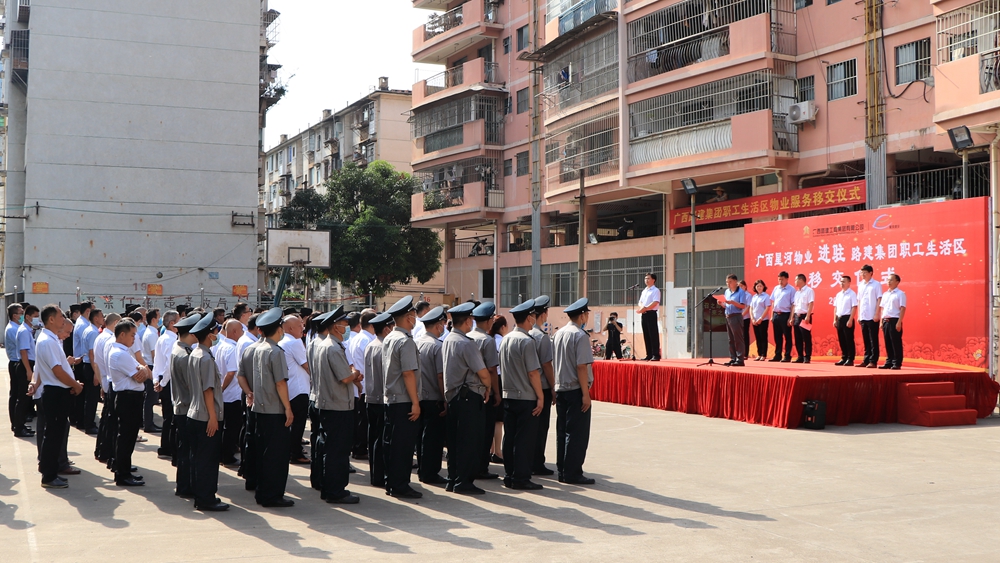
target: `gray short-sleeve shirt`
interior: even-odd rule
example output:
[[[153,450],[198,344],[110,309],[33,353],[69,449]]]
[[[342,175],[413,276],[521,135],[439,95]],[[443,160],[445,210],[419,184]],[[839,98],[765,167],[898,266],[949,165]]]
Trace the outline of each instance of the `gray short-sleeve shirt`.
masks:
[[[555,334],[553,345],[553,367],[556,383],[555,388],[556,392],[576,390],[580,388],[577,372],[578,365],[586,364],[588,371],[588,386],[593,384],[593,377],[592,364],[594,359],[592,350],[587,333],[574,323],[569,323]]]
[[[499,354],[503,376],[502,385],[502,397],[506,399],[525,400],[536,400],[537,397],[531,383],[529,375],[531,371],[541,371],[535,341],[528,332],[519,327],[517,327],[506,335],[501,342]]]
[[[192,351],[188,358],[188,380],[191,386],[192,397],[189,409],[187,413],[188,418],[204,422],[210,421],[209,408],[215,408],[218,422],[223,420],[223,402],[222,383],[218,367],[210,349],[199,344]],[[205,405],[204,392],[209,389],[214,389],[214,405]]]
[[[483,357],[484,362],[487,368],[493,368],[499,366],[500,361],[496,344],[495,338],[485,331],[476,326],[466,335],[475,342],[479,349]]]
[[[253,379],[254,401],[251,411],[262,414],[284,414],[284,407],[277,392],[277,384],[281,381],[287,381],[288,377],[287,367],[284,352],[276,343],[269,339],[263,339],[253,351]]]
[[[409,331],[397,326],[384,340],[383,345],[384,398],[386,404],[407,403],[412,402],[407,392],[403,376],[404,371],[415,371],[418,398],[420,391],[420,380],[418,351]]]
[[[345,411],[353,409],[354,403],[353,384],[344,384],[343,380],[350,378],[352,374],[346,354],[346,350],[341,341],[333,335],[317,343],[314,348],[317,373],[314,377],[317,385],[316,394],[316,408],[320,410]]]
[[[542,367],[545,363],[553,361],[553,346],[552,339],[536,325],[532,329],[529,334],[535,340],[539,363]],[[540,372],[542,390],[551,388],[549,383],[543,372]]]
[[[171,399],[174,408],[174,412],[181,416],[187,416],[191,401],[191,385],[189,379],[188,357],[191,351],[183,342],[178,339],[171,350],[170,365],[171,379],[170,383],[171,391]]]
[[[383,339],[375,338],[365,348],[364,355],[366,375],[364,380],[365,392],[365,399],[366,403],[375,404],[384,404],[383,383]]]
[[[445,386],[445,398],[449,401],[455,397],[462,386],[467,385],[473,391],[481,395],[485,393],[486,388],[482,383],[478,375],[479,370],[486,369],[479,347],[471,338],[457,330],[452,330],[442,343],[442,351]]]
[[[438,375],[443,373],[442,343],[430,334],[425,332],[415,339],[419,354],[421,383],[419,398],[423,401],[443,401],[444,397],[438,381]]]

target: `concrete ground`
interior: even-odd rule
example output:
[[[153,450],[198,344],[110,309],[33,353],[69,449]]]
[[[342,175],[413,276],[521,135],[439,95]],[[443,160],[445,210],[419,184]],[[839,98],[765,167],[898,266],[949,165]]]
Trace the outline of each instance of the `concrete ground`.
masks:
[[[308,485],[307,468],[292,465],[287,491],[297,504],[291,509],[260,509],[232,470],[221,471],[219,496],[234,506],[226,513],[202,514],[193,510],[192,502],[173,496],[173,471],[168,461],[156,458],[157,434],[138,446],[134,462],[149,485],[131,489],[115,487],[110,473],[93,458],[94,439],[73,429],[68,450],[83,474],[71,477],[69,490],[41,489],[33,439],[19,439],[0,431],[0,562],[171,561],[274,561],[296,559],[412,560],[539,561],[825,561],[1000,561],[995,539],[1000,511],[1000,418],[982,419],[976,427],[928,429],[891,424],[830,427],[823,431],[783,430],[718,419],[595,402],[591,444],[585,468],[599,483],[585,488],[541,478],[542,492],[506,491],[498,481],[485,482],[486,496],[472,499],[417,485],[426,495],[419,501],[399,501],[367,485],[367,462],[357,462],[350,489],[361,496],[361,504],[345,508],[326,505]],[[7,395],[5,375],[0,393]]]

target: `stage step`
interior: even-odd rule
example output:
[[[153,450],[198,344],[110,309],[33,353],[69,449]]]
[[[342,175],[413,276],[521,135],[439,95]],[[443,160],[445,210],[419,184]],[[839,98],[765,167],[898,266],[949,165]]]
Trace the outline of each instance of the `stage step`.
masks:
[[[928,382],[926,383],[903,383],[898,386],[898,419],[899,423],[932,427],[962,425],[976,425],[977,410],[965,408],[967,401],[965,395],[956,395],[953,382]]]
[[[977,411],[973,409],[958,409],[954,410],[940,410],[930,411],[922,413],[918,425],[930,427],[950,426],[959,425],[975,425],[977,421]]]

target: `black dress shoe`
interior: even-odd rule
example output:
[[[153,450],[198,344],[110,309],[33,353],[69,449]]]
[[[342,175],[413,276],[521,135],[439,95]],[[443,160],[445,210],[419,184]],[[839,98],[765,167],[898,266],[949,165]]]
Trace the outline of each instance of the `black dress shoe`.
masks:
[[[854,365],[855,364],[851,361],[843,364],[844,367],[853,367]]]
[[[144,480],[142,475],[134,473],[131,474],[131,475],[133,479],[137,480],[142,481]]]
[[[293,500],[283,497],[279,499],[274,501],[261,503],[260,502],[261,506],[268,508],[274,507],[279,508],[290,507],[295,504]]]
[[[457,494],[470,495],[482,495],[486,493],[484,489],[477,487],[474,485],[468,485],[464,486],[454,487],[452,491]]]
[[[591,485],[596,483],[595,479],[582,476],[572,479],[566,479],[559,481],[567,484],[584,485]]]
[[[803,363],[808,364],[812,363],[811,362],[811,358],[810,357],[806,357]]]
[[[875,363],[871,363],[867,365],[867,368],[872,369],[878,368],[878,365]]]
[[[123,479],[116,479],[115,483],[117,486],[132,487],[143,486],[146,484],[142,481],[130,477]]]
[[[42,482],[41,484],[43,488],[63,489],[68,488],[69,485],[67,480],[58,477],[48,482]]]
[[[532,474],[538,476],[550,476],[556,473],[552,470],[543,466],[544,467],[537,468],[532,471]]]
[[[791,363],[805,363],[805,361],[803,357],[798,357]]]
[[[475,476],[475,479],[482,480],[487,480],[498,479],[499,475],[495,473],[490,472],[486,471]]]
[[[731,366],[736,362],[732,360],[730,360],[730,361],[723,364],[722,365],[727,367]]]
[[[789,363],[792,361],[790,357],[786,357],[781,360],[781,363]]]
[[[741,361],[736,361],[738,362],[734,362],[730,365],[733,367],[743,367],[745,366],[745,362]]]
[[[774,357],[768,360],[770,362],[779,362],[781,361],[781,357]]]
[[[73,467],[67,467],[59,470],[58,475],[77,475],[81,474],[81,470],[77,468]]]
[[[229,504],[221,502],[217,500],[217,501],[211,504],[201,505],[196,504],[194,508],[197,510],[204,512],[219,512],[228,510]]]
[[[439,475],[434,475],[433,477],[426,479],[421,479],[420,481],[425,484],[434,485],[444,485],[448,483],[448,480],[444,478]]]
[[[333,499],[328,498],[325,502],[332,504],[357,504],[361,501],[359,496],[349,493],[339,498]]]
[[[149,433],[158,433],[162,432],[162,428],[154,425],[154,426],[146,428],[143,429],[144,432]]]
[[[408,489],[404,489],[393,491],[391,490],[386,492],[387,495],[396,498],[413,499],[417,499],[422,498],[423,494],[410,488],[406,488]]]
[[[845,359],[844,361],[843,359],[833,364],[837,366],[842,366],[846,364],[847,363]]]
[[[449,492],[453,492],[454,490],[454,484],[452,481],[448,481],[445,487],[445,491]]]
[[[495,454],[491,454],[491,462],[495,464],[501,464],[501,466],[504,462],[504,460]]]
[[[86,430],[86,434],[89,435],[98,435],[99,431],[100,430],[96,427],[91,427]]]
[[[901,366],[894,366],[889,369],[893,370],[901,370]]]
[[[887,370],[892,368],[892,366],[888,364],[884,364],[886,365],[878,366],[878,369]]]
[[[658,356],[654,356],[649,360],[652,361],[660,361],[661,358]]]
[[[530,481],[513,481],[511,488],[515,490],[538,490],[543,489],[542,485],[535,483],[529,480]]]
[[[189,492],[175,492],[175,496],[182,498],[188,499],[192,499],[194,498],[194,494]]]

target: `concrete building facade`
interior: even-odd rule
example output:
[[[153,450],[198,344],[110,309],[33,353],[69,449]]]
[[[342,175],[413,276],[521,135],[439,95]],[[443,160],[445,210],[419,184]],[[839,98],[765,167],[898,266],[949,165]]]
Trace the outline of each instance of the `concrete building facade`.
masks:
[[[524,2],[413,0],[413,8],[431,10],[427,23],[414,31],[413,60],[444,65],[442,74],[414,85],[414,171],[427,179],[411,204],[414,225],[445,229],[448,258],[444,284],[451,294],[492,290],[502,310],[537,293],[550,294],[556,307],[584,294],[590,298],[596,329],[615,310],[626,323],[626,336],[643,356],[638,318],[633,331],[630,312],[639,292],[628,291],[648,271],[659,274],[661,340],[665,357],[691,356],[693,329],[682,315],[694,288],[698,296],[723,284],[727,273],[743,274],[743,224],[956,197],[987,197],[996,186],[995,153],[998,119],[998,9],[995,0],[908,2],[817,0],[560,0]],[[698,228],[695,280],[690,280],[691,224],[670,224],[671,211],[691,207],[680,181],[694,179],[700,205],[723,191],[730,200],[864,179],[866,204],[804,213],[782,209],[769,216],[712,223]],[[949,141],[948,130],[960,125],[969,127],[976,149],[967,152],[966,185],[962,188],[962,158]],[[471,251],[482,240],[492,252]],[[557,327],[567,321],[554,315],[549,321]]]
[[[267,3],[228,1],[207,3],[190,0],[161,4],[106,0],[14,1],[6,4],[4,83],[10,121],[5,198],[7,216],[3,284],[9,302],[23,292],[23,299],[38,304],[56,302],[66,306],[81,299],[93,299],[111,309],[132,302],[146,302],[160,308],[179,302],[231,306],[239,294],[256,295],[257,197],[260,108],[259,78]]]

